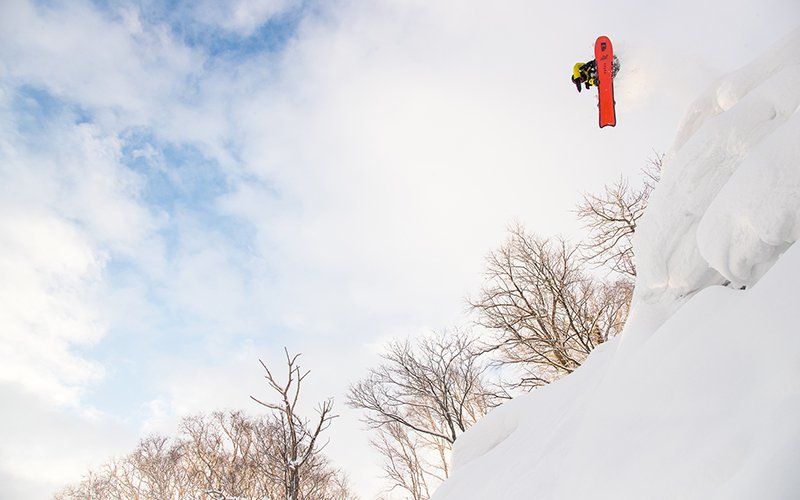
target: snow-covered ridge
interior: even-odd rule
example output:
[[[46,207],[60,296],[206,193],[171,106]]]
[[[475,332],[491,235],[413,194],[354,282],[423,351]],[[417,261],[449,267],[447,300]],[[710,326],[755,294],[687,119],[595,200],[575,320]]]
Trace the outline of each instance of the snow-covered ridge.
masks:
[[[800,423],[800,337],[797,333],[797,285],[800,280],[800,246],[789,247],[800,237],[800,91],[800,29],[751,64],[715,83],[692,107],[665,162],[663,175],[638,229],[635,245],[639,274],[631,317],[622,335],[596,350],[579,370],[559,382],[511,401],[492,412],[456,441],[453,475],[437,492],[434,500],[543,499],[705,499],[800,498]]]
[[[800,101],[800,30],[796,30],[782,43],[752,63],[717,82],[692,107],[665,162],[663,179],[651,198],[635,242],[639,273],[637,289],[640,298],[652,302],[667,294],[666,301],[681,297],[711,285],[729,282],[738,287],[753,285],[800,234],[798,211],[800,204],[800,117],[797,112]]]

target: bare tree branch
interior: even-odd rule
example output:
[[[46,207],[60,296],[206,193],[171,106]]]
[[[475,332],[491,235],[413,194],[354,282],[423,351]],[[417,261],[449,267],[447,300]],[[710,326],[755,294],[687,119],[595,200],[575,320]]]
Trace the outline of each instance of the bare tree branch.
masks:
[[[644,213],[650,195],[660,177],[664,155],[654,151],[654,155],[642,171],[644,180],[641,186],[633,188],[626,179],[620,178],[615,184],[605,187],[603,194],[584,194],[583,201],[576,209],[577,217],[585,222],[585,227],[589,229],[589,237],[587,242],[580,247],[585,260],[599,267],[603,267],[620,274],[635,277],[636,273],[632,244],[632,237],[635,232],[638,221]]]
[[[290,355],[288,349],[284,348],[287,372],[286,383],[280,383],[262,360],[258,360],[264,369],[268,385],[277,395],[278,402],[265,401],[250,395],[253,401],[275,412],[282,439],[281,443],[284,465],[283,483],[287,500],[299,500],[301,493],[301,485],[307,471],[307,465],[320,455],[322,448],[317,444],[319,436],[331,425],[332,420],[339,416],[333,414],[333,400],[328,400],[320,404],[317,409],[317,417],[314,423],[300,417],[296,411],[301,392],[302,383],[309,374],[310,370],[303,372],[298,362],[301,353]]]

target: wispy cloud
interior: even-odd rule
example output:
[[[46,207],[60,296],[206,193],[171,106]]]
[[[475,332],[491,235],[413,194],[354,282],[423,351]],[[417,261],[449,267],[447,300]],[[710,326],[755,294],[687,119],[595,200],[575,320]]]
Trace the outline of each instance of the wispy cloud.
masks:
[[[158,119],[162,103],[173,101],[183,89],[184,80],[188,74],[198,72],[203,59],[174,39],[165,25],[145,25],[138,21],[136,10],[123,11],[121,20],[113,22],[86,2],[39,4],[24,2],[7,2],[2,5],[2,52],[7,74],[15,79],[47,90],[58,97],[79,103],[98,112],[104,125],[128,125],[133,119],[148,124]]]
[[[0,128],[0,152],[2,156],[0,192],[0,237],[3,241],[0,257],[4,278],[0,287],[4,300],[0,311],[3,327],[1,358],[2,381],[18,383],[30,391],[58,403],[77,405],[83,386],[101,375],[103,368],[77,354],[72,345],[91,345],[100,340],[108,322],[99,304],[103,289],[103,272],[112,250],[129,256],[155,225],[150,213],[137,203],[138,179],[119,163],[119,144],[115,138],[86,123],[76,123],[75,116],[52,105],[42,111],[35,103],[19,108],[14,102],[31,100],[30,96],[5,87],[5,98],[0,106],[7,120]],[[35,135],[28,135],[13,122],[24,124],[31,120],[39,122]]]
[[[301,0],[237,0],[223,3],[205,0],[196,4],[192,11],[195,19],[207,25],[218,26],[226,30],[234,32],[242,36],[250,36],[261,26],[288,11],[301,5]]]

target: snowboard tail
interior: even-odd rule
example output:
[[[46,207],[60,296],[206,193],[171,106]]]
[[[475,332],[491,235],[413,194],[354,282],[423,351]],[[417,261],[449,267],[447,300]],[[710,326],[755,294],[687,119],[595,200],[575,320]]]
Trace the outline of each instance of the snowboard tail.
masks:
[[[595,56],[598,80],[599,108],[599,127],[616,126],[615,106],[613,82],[613,59],[614,61],[613,48],[610,39],[606,36],[601,36],[597,38],[595,45]]]

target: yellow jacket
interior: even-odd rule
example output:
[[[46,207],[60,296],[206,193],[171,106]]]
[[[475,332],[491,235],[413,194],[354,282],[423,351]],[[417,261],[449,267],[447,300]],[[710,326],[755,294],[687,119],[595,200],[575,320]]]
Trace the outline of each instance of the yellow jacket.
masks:
[[[592,73],[592,68],[590,63],[585,63],[579,62],[574,65],[573,70],[573,81],[587,82],[591,87],[596,85],[595,77]]]

